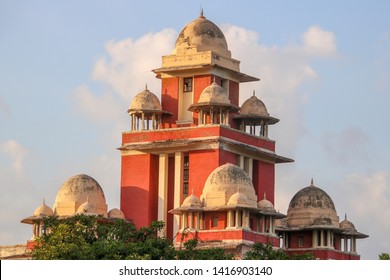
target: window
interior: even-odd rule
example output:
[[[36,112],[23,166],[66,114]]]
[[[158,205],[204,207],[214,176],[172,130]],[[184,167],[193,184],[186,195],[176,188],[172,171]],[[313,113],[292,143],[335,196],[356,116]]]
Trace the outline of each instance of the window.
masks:
[[[303,236],[299,236],[298,239],[298,247],[304,247],[304,237]]]
[[[216,217],[212,217],[212,227],[218,227],[218,221],[219,221],[218,217],[214,216]]]
[[[183,92],[192,92],[192,90],[193,78],[191,77],[189,78],[184,78],[183,81]]]
[[[183,163],[183,193],[184,195],[188,195],[189,191],[189,156],[187,155],[188,156],[184,156]]]

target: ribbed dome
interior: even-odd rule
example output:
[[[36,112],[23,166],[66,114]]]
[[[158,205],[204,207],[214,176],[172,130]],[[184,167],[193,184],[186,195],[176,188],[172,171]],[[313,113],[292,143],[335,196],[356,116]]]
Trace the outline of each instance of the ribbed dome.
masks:
[[[54,214],[53,210],[43,202],[34,212],[33,216],[39,217],[40,216],[53,216]]]
[[[186,198],[183,202],[181,206],[181,207],[192,208],[201,208],[202,206],[202,204],[198,197],[196,197],[196,196],[192,194]]]
[[[238,191],[236,193],[231,196],[227,204],[229,206],[238,206],[245,207],[249,206],[248,200],[246,196]]]
[[[132,101],[132,102],[128,110],[128,112],[145,111],[149,112],[154,111],[161,111],[162,109],[160,102],[158,98],[155,94],[151,92],[147,89],[145,89],[145,90],[136,95]]]
[[[303,189],[296,193],[290,202],[287,215],[287,223],[291,226],[301,227],[314,226],[324,226],[339,227],[339,219],[333,202],[330,196],[326,192],[319,188],[318,188],[311,184],[311,185]]]
[[[94,208],[96,208],[96,214],[107,216],[107,209],[106,200],[102,189],[95,179],[89,176],[84,174],[80,174],[82,175],[77,175],[70,178],[66,181],[64,183],[58,191],[54,205],[54,211],[57,215],[61,216],[65,215],[72,215],[76,213],[80,206],[82,204],[86,202],[88,197],[89,203],[93,205]]]
[[[267,124],[271,124],[271,125],[276,123],[280,120],[271,116],[270,116],[264,103],[253,94],[253,96],[252,96],[243,103],[240,109],[239,114],[234,116],[234,119],[247,120],[251,123],[260,125],[265,120]]]
[[[270,115],[269,114],[266,107],[264,103],[254,95],[253,95],[242,104],[240,111],[240,115],[257,116],[267,117]]]
[[[205,88],[202,92],[198,101],[198,103],[208,103],[223,104],[230,105],[231,103],[228,95],[224,88],[217,84],[217,83],[213,82],[212,84]]]
[[[204,207],[219,207],[226,206],[231,196],[239,190],[239,192],[245,195],[248,201],[248,205],[257,208],[257,197],[251,180],[245,171],[239,167],[233,164],[227,163],[215,169],[208,177],[205,183],[201,199],[204,203]]]
[[[110,218],[125,219],[125,215],[124,214],[121,210],[117,208],[115,208],[111,209],[108,213],[108,217]]]
[[[87,197],[87,201],[80,205],[76,213],[78,214],[93,215],[98,215],[98,209],[91,203],[90,203],[88,198]]]
[[[223,33],[218,26],[209,20],[207,20],[202,14],[201,16],[189,23],[183,28],[178,37],[175,44],[175,49],[172,53],[180,54],[200,52],[207,51],[213,51],[227,57],[231,57],[230,51],[228,49],[227,42]]]
[[[353,223],[348,220],[347,219],[346,217],[345,220],[343,220],[340,224],[340,228],[343,230],[350,232],[355,232],[356,230],[356,229]]]
[[[257,205],[260,210],[267,212],[275,212],[274,205],[270,201],[266,199],[266,195],[264,193],[264,197],[263,200],[260,200]]]

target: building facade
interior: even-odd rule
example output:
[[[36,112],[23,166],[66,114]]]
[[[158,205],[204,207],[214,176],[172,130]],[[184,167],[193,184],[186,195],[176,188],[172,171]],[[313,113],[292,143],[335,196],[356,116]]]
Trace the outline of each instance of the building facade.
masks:
[[[230,249],[242,255],[253,242],[271,243],[277,248],[282,237],[282,246],[288,253],[299,253],[302,248],[294,243],[296,233],[313,236],[311,243],[316,249],[339,251],[338,242],[342,230],[333,212],[321,213],[325,208],[320,208],[320,216],[332,214],[334,228],[327,231],[315,230],[311,232],[304,226],[296,227],[291,216],[294,210],[289,210],[287,216],[277,212],[273,207],[275,198],[275,164],[288,163],[294,160],[277,154],[274,140],[268,138],[269,127],[279,121],[268,113],[266,105],[254,95],[239,105],[240,83],[259,82],[259,78],[240,72],[240,61],[233,58],[223,32],[216,25],[202,15],[186,25],[178,36],[172,53],[162,57],[162,66],[153,71],[161,82],[161,100],[147,88],[134,97],[128,111],[131,119],[130,130],[122,133],[121,158],[121,209],[127,219],[133,220],[138,227],[146,226],[154,220],[165,221],[165,230],[163,234],[175,241],[179,247],[187,239],[197,238],[203,246],[218,246]],[[317,254],[319,258],[349,258],[340,256],[347,251],[359,257],[355,251],[344,250],[341,255]],[[322,243],[324,232],[329,243]],[[304,249],[313,248],[305,243]],[[366,235],[354,235],[359,239]],[[336,242],[332,248],[329,242]]]
[[[122,218],[133,221],[137,227],[149,226],[155,220],[164,221],[165,227],[161,234],[172,240],[179,249],[185,241],[196,238],[203,247],[220,247],[230,251],[241,257],[255,242],[270,243],[276,248],[282,248],[289,254],[312,253],[317,259],[361,259],[356,250],[356,240],[368,236],[357,231],[354,226],[347,218],[340,223],[333,201],[327,193],[313,184],[301,190],[292,198],[286,215],[275,210],[275,165],[281,163],[292,163],[292,159],[276,154],[276,142],[268,137],[268,130],[280,120],[269,114],[266,105],[254,94],[239,105],[240,83],[258,82],[259,78],[240,72],[240,61],[233,58],[223,32],[202,14],[187,24],[179,34],[172,53],[162,57],[162,66],[152,71],[161,82],[161,99],[146,87],[131,100],[128,112],[130,119],[129,131],[123,132],[121,145],[118,149],[121,155],[120,209],[108,210],[102,188],[94,179],[86,175],[77,175],[68,179],[59,189],[53,209],[42,203],[31,216],[21,221],[32,226],[33,234],[26,248],[32,248],[35,238],[43,233],[43,217],[54,215],[65,217],[81,213],[101,215],[105,218]]]

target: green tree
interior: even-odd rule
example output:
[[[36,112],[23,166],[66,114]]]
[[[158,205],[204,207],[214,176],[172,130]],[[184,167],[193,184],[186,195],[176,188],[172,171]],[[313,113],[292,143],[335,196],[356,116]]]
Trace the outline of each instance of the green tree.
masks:
[[[186,260],[231,259],[234,257],[230,254],[226,254],[224,250],[220,248],[199,249],[197,240],[190,240],[184,243],[184,250],[176,250],[171,241],[165,238],[159,237],[157,233],[162,230],[164,226],[164,222],[154,222],[148,227],[144,227],[137,230],[133,223],[121,219],[109,220],[99,217],[87,215],[77,215],[63,219],[59,219],[56,217],[49,217],[44,219],[44,234],[36,239],[36,245],[31,254],[32,259],[53,260],[113,260],[117,259],[152,260],[173,259]]]
[[[275,250],[272,245],[271,243],[266,244],[260,243],[255,243],[251,249],[245,255],[244,259],[247,260],[311,260],[315,259],[313,255],[311,253],[301,254],[297,254],[290,256],[289,256],[281,249],[279,249]]]
[[[389,253],[381,253],[379,256],[379,260],[390,260],[390,256]]]
[[[198,240],[194,239],[190,240],[189,240],[184,243],[184,250],[178,250],[177,253],[177,259],[182,260],[230,260],[234,259],[234,258],[233,254],[226,253],[222,248],[214,248],[200,249],[198,246]]]
[[[164,238],[158,237],[157,232],[163,228],[163,222],[154,222],[148,227],[144,227],[137,230],[133,223],[128,222],[121,219],[117,219],[110,221],[101,217],[82,215],[77,215],[64,219],[59,219],[55,217],[44,218],[44,234],[36,240],[37,243],[31,254],[33,259],[51,259],[73,260],[86,259],[90,260],[113,259],[175,259],[175,250],[170,241]]]

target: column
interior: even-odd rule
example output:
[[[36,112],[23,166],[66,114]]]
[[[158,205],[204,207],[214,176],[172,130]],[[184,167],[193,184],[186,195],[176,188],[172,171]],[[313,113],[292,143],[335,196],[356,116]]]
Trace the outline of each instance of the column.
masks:
[[[194,217],[193,212],[190,212],[189,215],[189,228],[192,229],[194,228],[194,223],[193,225],[194,219]]]
[[[327,247],[332,247],[331,244],[331,231],[329,230],[327,230]]]
[[[177,152],[175,153],[175,157],[174,188],[174,206],[173,204],[174,209],[180,207],[180,200],[182,191],[183,179],[183,153],[181,152]],[[178,232],[179,228],[179,217],[176,215],[174,215],[173,222],[173,235],[174,235]]]
[[[274,223],[273,218],[271,215],[269,218],[269,232],[273,234],[274,232]]]
[[[251,180],[253,180],[253,158],[248,158],[248,174]]]
[[[312,235],[312,248],[315,248],[317,245],[317,230],[313,230]]]
[[[236,209],[235,212],[235,228],[239,228],[240,226],[240,215],[239,210]]]
[[[167,213],[168,211],[167,206],[168,184],[168,154],[160,154],[159,157],[159,170],[158,193],[158,219],[159,221],[163,221],[165,223],[164,230],[158,234],[161,236],[165,235],[166,228],[167,224]]]
[[[324,231],[322,230],[320,230],[320,235],[321,233],[320,240],[320,246],[323,247],[324,245]]]
[[[264,233],[266,232],[266,221],[265,216],[262,216],[262,227],[261,232]]]

